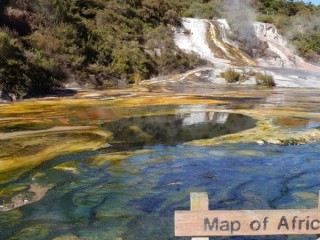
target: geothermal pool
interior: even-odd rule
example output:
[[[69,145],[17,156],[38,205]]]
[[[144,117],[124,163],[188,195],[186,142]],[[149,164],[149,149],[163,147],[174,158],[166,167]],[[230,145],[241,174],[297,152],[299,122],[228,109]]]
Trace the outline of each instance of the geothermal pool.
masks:
[[[196,89],[186,87],[179,92],[175,87],[165,86],[166,92],[153,92],[154,86],[141,86],[134,89],[111,90],[104,92],[83,92],[70,97],[38,99],[6,105],[0,105],[0,202],[0,239],[181,239],[174,237],[173,215],[175,210],[189,210],[189,192],[209,192],[210,209],[238,210],[243,209],[269,209],[316,208],[320,186],[320,94],[315,90],[257,89],[240,88],[224,89],[207,88],[200,93]],[[234,237],[230,239],[315,239],[315,236],[273,236],[269,237]],[[212,239],[229,239],[224,237]]]

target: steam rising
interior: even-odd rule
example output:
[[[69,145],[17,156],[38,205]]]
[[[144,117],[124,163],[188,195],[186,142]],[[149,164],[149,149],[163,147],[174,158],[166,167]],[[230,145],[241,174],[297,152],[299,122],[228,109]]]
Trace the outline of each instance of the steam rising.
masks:
[[[287,24],[284,31],[285,35],[288,39],[293,40],[300,39],[304,37],[318,37],[319,39],[320,31],[320,11],[318,10],[319,11],[314,11],[313,14],[309,14],[302,11],[297,15],[293,18],[290,19],[289,24]],[[320,59],[319,53],[315,53],[317,52],[313,50],[308,50],[308,52],[304,54],[309,60],[318,62]]]
[[[258,44],[258,40],[255,33],[254,29],[253,24],[256,18],[256,12],[253,5],[252,0],[224,0],[219,10],[220,15],[224,18],[226,18],[235,36],[238,40],[242,42],[249,48],[255,48]]]
[[[291,25],[287,26],[286,33],[289,38],[293,38],[297,35],[299,34],[312,33],[319,32],[320,30],[320,11],[315,11],[312,15],[310,14],[304,14],[303,12],[292,19]]]

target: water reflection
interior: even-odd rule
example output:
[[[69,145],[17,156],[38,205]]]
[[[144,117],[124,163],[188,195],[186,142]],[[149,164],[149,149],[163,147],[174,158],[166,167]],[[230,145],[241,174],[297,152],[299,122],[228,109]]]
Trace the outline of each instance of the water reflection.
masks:
[[[193,112],[188,114],[149,116],[129,118],[125,118],[112,122],[107,123],[103,126],[109,131],[113,132],[114,137],[113,144],[122,145],[120,144],[143,145],[153,145],[158,144],[173,145],[194,140],[211,138],[223,135],[235,133],[241,131],[254,127],[256,123],[256,120],[247,116],[239,114],[231,114],[223,112]]]
[[[184,118],[183,119],[183,126],[185,126],[197,124],[201,124],[209,122],[212,122],[216,124],[223,124],[227,121],[229,114],[230,113],[216,112],[194,112],[196,113],[192,113],[188,116]]]
[[[189,239],[187,238],[175,238],[173,228],[174,210],[189,210],[189,193],[193,191],[207,191],[210,197],[210,209],[216,210],[269,209],[314,208],[317,204],[320,181],[319,177],[320,167],[319,161],[320,145],[316,143],[297,146],[278,146],[250,144],[240,144],[205,147],[181,146],[149,146],[150,152],[130,157],[122,161],[105,161],[105,165],[94,165],[94,159],[106,156],[105,151],[91,152],[57,158],[50,162],[51,166],[43,166],[34,173],[34,180],[31,175],[23,180],[43,184],[53,184],[56,186],[50,190],[43,200],[0,215],[0,239],[118,239],[129,240],[139,239],[143,240],[158,239]],[[215,239],[249,239],[262,240],[287,239],[312,240],[314,236],[289,237],[285,236],[216,238]],[[67,163],[77,169],[78,174],[59,170],[53,166]]]
[[[310,129],[311,128],[319,128],[320,126],[320,119],[310,119],[298,117],[284,117],[282,118],[278,118],[277,121],[278,124],[289,127],[302,128]]]

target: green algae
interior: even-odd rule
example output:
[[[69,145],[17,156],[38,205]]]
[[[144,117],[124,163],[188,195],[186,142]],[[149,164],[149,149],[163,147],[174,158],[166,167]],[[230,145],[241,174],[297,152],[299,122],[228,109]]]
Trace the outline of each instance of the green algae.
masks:
[[[197,105],[212,106],[225,104],[227,108],[234,105],[227,96],[224,100],[220,93],[216,94],[219,99],[208,96],[178,95],[148,93],[145,87],[138,87],[134,89],[126,89],[127,93],[136,91],[137,96],[109,99],[91,99],[82,92],[75,98],[70,98],[47,100],[38,100],[4,105],[0,105],[0,131],[7,131],[20,129],[27,130],[46,130],[53,126],[68,126],[76,124],[84,126],[95,125],[99,127],[102,122],[111,121],[124,117],[151,116],[162,114],[175,114],[175,106]],[[1,182],[9,181],[17,178],[31,169],[48,160],[60,155],[101,148],[107,143],[110,136],[102,136],[101,131],[98,135],[96,130],[81,130],[77,133],[68,133],[64,130],[59,133],[38,133],[12,139],[0,140]],[[270,143],[286,145],[299,144],[320,140],[319,131],[315,129],[295,132],[279,127],[273,119],[288,117],[303,117],[307,115],[311,117],[319,117],[318,113],[305,112],[302,108],[289,106],[285,108],[281,106],[270,109],[248,108],[246,104],[238,104],[235,110],[228,109],[230,113],[241,113],[256,118],[258,122],[258,127],[238,133],[219,137],[208,140],[200,140],[190,143],[197,145],[208,145],[215,144],[245,142]],[[256,97],[268,96],[272,91],[266,90],[261,92],[229,91],[229,94],[236,94],[237,98]],[[135,126],[131,126],[130,130],[142,141],[149,141],[151,136]],[[104,96],[107,92],[99,92],[98,95]],[[112,94],[116,94],[120,91],[112,90]],[[144,96],[138,96],[143,92]],[[65,166],[64,170],[69,169]]]
[[[49,230],[56,226],[54,224],[44,223],[40,223],[42,224],[34,225],[29,226],[31,227],[26,227],[19,231],[17,234],[15,239],[50,239],[49,236]]]
[[[16,131],[29,130],[42,130],[51,128],[55,126],[55,124],[53,120],[52,119],[48,119],[42,120],[38,119],[40,120],[36,120],[12,121],[0,121],[0,132],[4,132],[4,133]]]
[[[79,172],[77,164],[73,161],[69,162],[66,162],[53,167],[53,169],[56,169],[57,170],[69,172],[73,174],[79,174]]]
[[[297,192],[293,194],[296,198],[301,198],[303,200],[312,200],[317,199],[318,195],[308,192]]]
[[[56,132],[37,135],[35,134],[28,136],[17,137],[13,139],[3,140],[0,146],[1,157],[0,174],[1,174],[0,183],[4,183],[18,178],[25,173],[38,166],[42,163],[55,157],[67,154],[98,149],[105,146],[111,135],[111,133],[94,130],[87,130],[82,132]],[[9,147],[14,146],[16,147]]]
[[[269,143],[283,145],[301,144],[320,140],[320,132],[316,129],[304,129],[292,130],[292,126],[283,127],[277,119],[294,117],[298,118],[319,119],[320,115],[316,106],[311,104],[306,107],[303,99],[289,96],[286,104],[265,106],[249,101],[255,98],[263,99],[272,96],[274,90],[249,91],[221,90],[214,90],[201,96],[194,94],[175,94],[170,87],[165,87],[173,93],[165,92],[154,93],[147,92],[148,88],[153,88],[152,84],[125,90],[127,94],[134,91],[136,95],[106,99],[111,94],[117,94],[123,90],[102,91],[97,93],[102,99],[92,99],[81,92],[73,98],[46,100],[36,100],[4,105],[0,105],[0,131],[5,132],[9,131],[48,130],[53,127],[66,127],[55,132],[36,132],[24,135],[18,132],[17,136],[0,140],[0,183],[5,183],[16,180],[50,160],[60,156],[99,149],[105,147],[112,139],[112,133],[101,129],[104,123],[118,120],[122,118],[187,113],[192,112],[200,106],[207,110],[242,114],[257,119],[257,127],[234,134],[217,137],[207,140],[199,140],[187,144],[196,145],[212,145],[244,142],[249,143],[253,142],[258,144]],[[92,166],[103,167],[111,173],[113,177],[120,177],[128,174],[139,175],[142,171],[140,165],[133,165],[129,168],[125,168],[128,158],[148,154],[148,160],[144,168],[156,164],[169,162],[175,159],[171,156],[155,156],[148,150],[133,151],[110,152],[92,157],[86,161]],[[54,166],[54,170],[80,175],[79,166],[76,162],[71,161]],[[1,197],[8,198],[26,189],[24,183],[20,187],[14,187],[10,185],[2,191]],[[128,129],[142,142],[149,141],[151,136],[136,126],[132,126]],[[103,211],[96,216],[106,220],[121,211],[121,207],[106,205],[114,210]],[[175,196],[163,203],[163,208],[174,203],[172,199],[184,199],[184,194],[173,191]],[[260,157],[259,153],[252,151],[239,151],[232,153],[252,157]],[[173,181],[160,187],[171,189],[183,185],[182,181]],[[206,157],[205,153],[185,153],[184,158],[195,157],[199,159]],[[36,228],[31,230],[26,228],[19,235],[30,236],[41,229]],[[107,184],[103,189],[117,190],[125,187],[118,184]],[[120,227],[119,232],[111,233],[112,229],[108,230],[108,236],[120,237],[123,233]],[[80,129],[69,131],[67,127],[75,127],[93,127],[93,129]],[[86,221],[87,215],[78,214],[79,222]],[[225,152],[213,151],[210,155],[217,156],[225,154]],[[299,90],[294,91],[303,96],[309,92]],[[80,204],[81,194],[74,200],[75,204]],[[45,174],[39,173],[35,178],[44,178]],[[200,190],[191,187],[185,191]],[[248,198],[255,198],[258,196],[248,194]],[[140,183],[132,181],[132,187]],[[313,97],[314,101],[320,102],[319,98]],[[224,195],[221,191],[221,197],[216,198],[222,200]],[[298,100],[300,104],[290,104]],[[251,170],[243,168],[243,173]],[[124,224],[128,224],[131,219],[127,219]],[[46,236],[46,231],[43,231],[41,236]],[[156,185],[151,179],[151,184]]]
[[[106,154],[99,154],[98,156],[90,157],[88,160],[89,163],[93,165],[101,166],[105,164],[106,163],[110,163],[110,162],[115,164],[124,160],[127,158],[138,155],[140,155],[153,152],[152,150],[138,150],[134,151],[128,151],[114,152]]]
[[[42,199],[45,195],[53,186],[51,185],[41,186],[37,184],[32,184],[29,186],[27,191],[20,191],[18,194],[14,194],[14,192],[10,193],[15,195],[11,197],[12,198],[6,200],[2,200],[3,204],[1,209],[0,210],[2,212],[11,211],[14,209],[19,208],[26,205],[32,204]]]
[[[210,24],[210,28],[207,34],[207,38],[211,41],[207,41],[209,42],[209,46],[213,49],[213,52],[217,53],[219,57],[226,59],[228,59],[232,61],[234,65],[243,66],[255,66],[257,65],[255,61],[251,58],[247,56],[241,51],[230,44],[228,44],[224,41],[221,39],[221,35],[217,22],[214,22]],[[218,45],[222,46],[225,50],[221,50],[219,46]],[[218,44],[215,43],[218,42]]]
[[[67,235],[63,235],[58,237],[53,238],[52,240],[77,240],[81,239],[76,236],[71,234],[65,234]]]
[[[235,155],[247,156],[254,157],[260,157],[264,155],[263,153],[255,151],[249,150],[242,150],[233,152]]]
[[[315,129],[302,132],[290,133],[286,131],[271,127],[267,126],[261,126],[261,125],[251,130],[247,130],[237,134],[232,134],[211,139],[205,140],[198,140],[188,143],[196,146],[204,146],[215,145],[225,143],[240,143],[238,142],[247,143],[255,143],[262,144],[266,143],[280,145],[295,145],[304,144],[310,142],[320,142],[320,131]]]
[[[320,131],[317,129],[306,129],[294,130],[290,128],[284,128],[278,125],[275,119],[285,116],[301,117],[304,116],[304,117],[308,116],[312,118],[320,116],[320,113],[304,112],[296,112],[291,109],[285,111],[276,109],[248,109],[246,110],[236,110],[233,112],[244,114],[254,118],[258,120],[257,125],[255,128],[243,131],[239,133],[231,134],[218,137],[212,139],[192,141],[190,144],[200,146],[204,146],[220,144],[225,143],[237,143],[241,142],[246,143],[255,143],[262,144],[267,143],[281,145],[295,145],[304,144],[310,142],[320,142]]]
[[[140,129],[138,126],[129,126],[128,129],[128,133],[126,133],[130,136],[132,136],[134,142],[143,143],[145,143],[151,141],[153,137],[149,134]]]
[[[29,188],[28,187],[27,185],[9,185],[2,187],[0,190],[0,198],[5,198],[7,199],[11,197],[15,194],[19,192],[21,192]]]

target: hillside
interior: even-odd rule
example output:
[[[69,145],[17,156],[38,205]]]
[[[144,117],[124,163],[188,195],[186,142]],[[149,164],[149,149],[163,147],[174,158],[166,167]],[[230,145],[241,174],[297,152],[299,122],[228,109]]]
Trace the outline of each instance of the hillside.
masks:
[[[197,75],[196,80],[204,80],[209,83],[213,83],[224,84],[229,83],[251,85],[261,85],[268,86],[310,88],[320,88],[320,66],[313,64],[298,56],[295,49],[291,47],[286,38],[282,36],[273,24],[267,23],[255,22],[251,25],[253,29],[254,33],[252,37],[256,38],[256,43],[247,53],[246,48],[242,48],[243,43],[232,37],[233,33],[226,19],[216,19],[212,20],[193,18],[183,18],[181,27],[175,33],[174,38],[177,46],[182,50],[188,53],[196,53],[207,61],[212,63],[214,67],[198,68],[183,75],[183,79],[189,79]]]
[[[33,1],[23,0],[7,0],[0,3],[0,19],[1,23],[0,38],[0,87],[3,94],[12,99],[41,94],[49,93],[52,89],[62,87],[68,84],[72,86],[86,86],[102,88],[133,83],[155,76],[182,72],[206,63],[201,58],[192,52],[186,53],[175,46],[173,30],[181,27],[181,17],[195,17],[206,18],[223,17],[227,19],[234,34],[233,38],[239,40],[241,49],[248,55],[252,55],[246,39],[237,25],[234,16],[235,1],[200,0],[194,1],[182,0],[178,1],[170,0],[112,0],[108,1],[98,0],[37,0]],[[248,1],[253,14],[241,13],[240,20],[245,16],[256,17],[256,12],[260,13],[258,20],[275,24],[283,34],[288,35],[289,40],[294,44],[301,55],[312,61],[319,61],[320,47],[319,37],[320,31],[318,21],[320,11],[318,7],[300,2],[272,0]],[[305,24],[311,22],[316,23],[312,26]],[[241,20],[242,26],[247,26]]]

